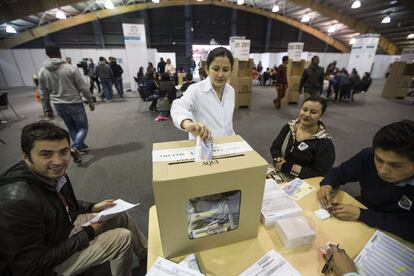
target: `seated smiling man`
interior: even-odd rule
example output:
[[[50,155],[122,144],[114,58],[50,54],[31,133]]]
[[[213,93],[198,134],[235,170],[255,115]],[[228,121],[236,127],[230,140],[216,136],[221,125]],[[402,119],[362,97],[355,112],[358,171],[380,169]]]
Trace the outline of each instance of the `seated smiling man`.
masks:
[[[105,222],[92,224],[86,227],[80,226],[94,217],[93,212],[98,212],[106,207],[114,205],[113,200],[106,200],[96,204],[77,200],[66,172],[70,159],[69,133],[60,127],[46,121],[40,121],[23,127],[21,138],[21,144],[23,161],[17,163],[0,176],[0,236],[8,241],[9,246],[0,245],[0,256],[7,256],[0,260],[0,275],[73,275],[105,262],[109,262],[112,275],[130,275],[132,261],[134,253],[140,260],[145,261],[147,242],[145,237],[129,216],[125,212]]]
[[[349,160],[336,167],[331,169],[321,182],[317,197],[323,207],[329,207],[331,214],[342,220],[358,220],[370,226],[379,228],[394,234],[408,241],[414,242],[414,167],[414,121],[404,120],[384,126],[376,133],[373,139],[372,148],[364,149]],[[369,209],[362,209],[351,205],[341,204],[336,204],[332,192],[341,185],[359,180],[361,188],[361,201]]]

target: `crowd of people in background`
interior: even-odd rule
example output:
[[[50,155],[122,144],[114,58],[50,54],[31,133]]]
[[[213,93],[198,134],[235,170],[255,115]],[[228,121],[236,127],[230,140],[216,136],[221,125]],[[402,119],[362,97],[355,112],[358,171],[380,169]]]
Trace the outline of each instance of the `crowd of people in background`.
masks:
[[[365,72],[362,77],[354,67],[350,74],[345,67],[341,69],[337,67],[337,61],[331,62],[325,69],[319,65],[319,56],[313,56],[309,65],[302,73],[299,84],[299,94],[304,93],[305,100],[311,96],[320,96],[337,103],[340,102],[350,102],[354,100],[354,95],[361,93],[363,94],[367,92],[372,82],[372,80],[369,72]],[[261,86],[276,86],[277,96],[273,101],[276,108],[280,109],[282,100],[286,93],[287,88],[289,87],[287,71],[288,57],[284,56],[280,65],[272,68],[268,67],[264,70],[261,60],[252,70],[252,76],[253,80],[257,80]]]
[[[170,111],[172,103],[175,99],[180,98],[189,86],[194,83],[193,80],[193,73],[194,69],[187,73],[184,79],[184,83],[179,87],[178,73],[184,73],[184,69],[181,67],[177,71],[169,58],[167,58],[165,62],[162,56],[155,69],[154,65],[150,61],[144,73],[144,67],[140,67],[135,78],[138,86],[138,92],[142,100],[146,102],[151,102],[148,108],[148,110],[159,115],[153,120],[157,122],[171,119],[170,118]]]

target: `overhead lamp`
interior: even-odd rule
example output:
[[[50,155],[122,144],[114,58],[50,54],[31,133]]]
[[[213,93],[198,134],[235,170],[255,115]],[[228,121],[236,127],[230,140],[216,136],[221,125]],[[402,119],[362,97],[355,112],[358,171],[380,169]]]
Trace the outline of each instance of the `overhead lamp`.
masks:
[[[310,21],[310,16],[307,14],[306,14],[302,17],[301,22],[306,23]]]
[[[351,38],[351,41],[350,39],[349,44],[351,44],[351,45],[355,43],[356,39],[355,38]]]
[[[355,0],[357,1],[354,1],[351,7],[353,9],[357,9],[361,7],[361,2],[359,0]]]
[[[55,16],[56,16],[57,19],[65,19],[67,18],[65,14],[62,10],[58,9]]]
[[[106,0],[104,4],[104,7],[107,9],[115,9],[115,8],[111,0]]]
[[[272,9],[272,12],[276,13],[279,12],[280,9],[278,5],[276,4],[275,4]]]
[[[237,0],[237,4],[239,5],[243,5],[244,4],[244,0]]]
[[[388,15],[382,19],[381,23],[383,24],[387,24],[391,22],[391,19],[389,15]]]
[[[12,26],[10,25],[6,25],[6,32],[9,33],[17,33],[16,29]]]
[[[157,0],[152,0],[153,3],[159,3],[161,1]]]
[[[407,37],[407,39],[414,39],[414,32],[410,33]]]
[[[330,33],[330,34],[335,32],[336,31],[336,27],[332,25],[332,27],[331,25],[328,29],[328,33]]]

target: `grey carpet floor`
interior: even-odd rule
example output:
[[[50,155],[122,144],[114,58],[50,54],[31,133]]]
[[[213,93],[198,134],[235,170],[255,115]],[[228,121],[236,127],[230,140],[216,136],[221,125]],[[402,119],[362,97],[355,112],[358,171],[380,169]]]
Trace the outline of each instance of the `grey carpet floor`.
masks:
[[[126,91],[126,99],[116,100],[111,103],[98,103],[95,112],[88,111],[90,128],[86,142],[91,148],[90,154],[84,156],[82,165],[71,164],[68,171],[78,198],[93,201],[98,201],[108,198],[121,199],[142,204],[131,212],[143,230],[147,231],[149,209],[154,203],[152,188],[152,169],[151,152],[153,143],[175,140],[187,139],[187,134],[175,128],[171,121],[154,123],[154,114],[138,111],[137,94]],[[372,137],[379,128],[388,123],[406,118],[413,118],[414,110],[413,99],[395,100],[384,99],[380,96],[385,80],[375,80],[369,91],[365,102],[342,103],[338,104],[330,103],[323,120],[334,140],[336,151],[336,165],[349,158],[361,149],[370,145]],[[265,87],[253,86],[253,96],[250,108],[236,110],[234,114],[234,130],[247,140],[250,145],[266,159],[270,161],[269,147],[283,125],[289,120],[298,117],[299,105],[287,105],[280,111],[276,111],[271,101],[275,94],[275,87]],[[20,130],[26,124],[42,118],[41,105],[34,101],[33,89],[29,88],[8,89],[9,99],[19,114],[25,117],[19,122],[10,110],[2,110],[11,123],[1,125],[0,136],[8,145],[0,145],[0,171],[1,173],[20,159]],[[354,196],[359,194],[358,185],[351,184],[344,189]],[[63,126],[62,120],[54,119],[59,124]]]

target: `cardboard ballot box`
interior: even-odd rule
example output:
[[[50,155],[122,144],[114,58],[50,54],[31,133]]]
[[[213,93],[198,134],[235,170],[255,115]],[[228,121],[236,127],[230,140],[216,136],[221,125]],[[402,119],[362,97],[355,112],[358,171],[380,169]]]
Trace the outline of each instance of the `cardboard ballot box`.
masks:
[[[214,139],[213,160],[193,162],[195,141],[179,141],[163,143],[157,143],[153,145],[153,190],[157,209],[160,233],[164,257],[169,258],[224,245],[256,237],[260,218],[267,164],[265,160],[257,153],[239,136],[230,136]]]

